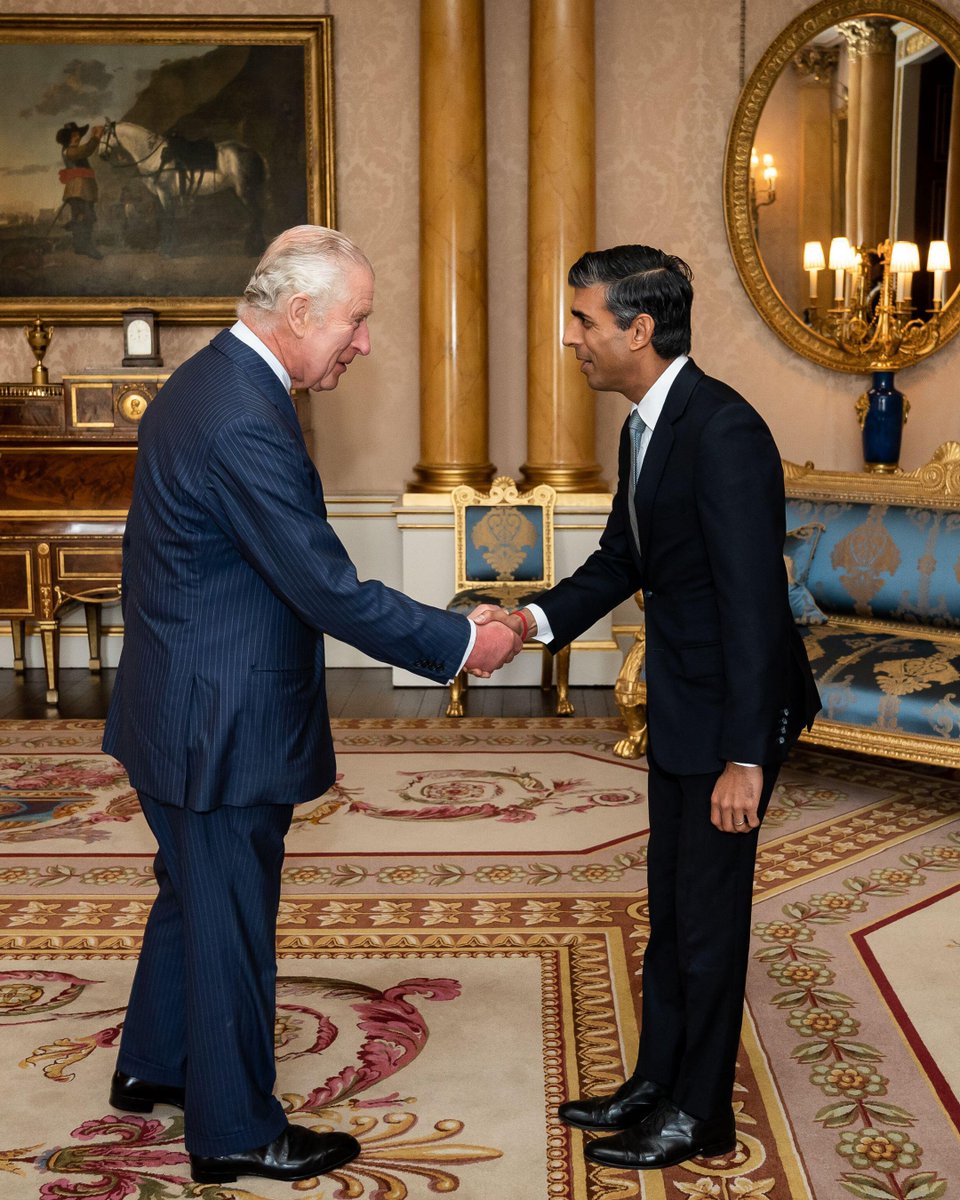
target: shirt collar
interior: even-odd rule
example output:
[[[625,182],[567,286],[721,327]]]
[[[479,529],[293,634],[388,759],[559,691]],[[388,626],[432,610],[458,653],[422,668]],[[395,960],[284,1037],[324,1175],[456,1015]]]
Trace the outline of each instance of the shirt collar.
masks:
[[[652,431],[660,415],[672,384],[683,367],[688,361],[688,356],[680,355],[670,363],[634,408],[639,414],[645,425]]]
[[[291,386],[291,377],[281,362],[257,335],[243,321],[239,320],[228,331],[262,358],[281,382],[285,390],[289,393]]]

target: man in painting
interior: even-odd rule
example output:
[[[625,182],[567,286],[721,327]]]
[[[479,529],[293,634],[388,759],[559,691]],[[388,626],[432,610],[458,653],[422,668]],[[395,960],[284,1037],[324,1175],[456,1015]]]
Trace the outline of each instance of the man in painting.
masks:
[[[90,125],[79,126],[71,120],[57,132],[56,139],[61,148],[64,165],[59,174],[60,182],[64,185],[63,205],[69,209],[70,220],[67,226],[72,235],[74,252],[96,260],[103,258],[94,242],[94,230],[98,192],[96,177],[89,160],[96,150],[103,132],[103,126],[94,126],[87,141],[82,141]]]
[[[569,271],[573,302],[563,341],[573,350],[592,389],[624,395],[634,407],[620,434],[619,484],[599,549],[577,570],[516,615],[491,606],[473,616],[508,620],[524,638],[538,638],[556,651],[641,589],[645,602],[649,809],[648,886],[650,934],[642,972],[642,1023],[638,1062],[627,1080],[613,1095],[568,1101],[558,1111],[564,1121],[584,1130],[614,1132],[586,1144],[586,1157],[603,1165],[646,1170],[734,1150],[736,1137],[732,1099],[747,967],[753,875],[758,833],[782,760],[821,706],[801,640],[791,618],[784,561],[785,505],[781,459],[764,421],[735,390],[705,375],[689,357],[692,274],[685,261],[651,247],[631,245],[585,254]]]
[[[485,677],[520,651],[520,639],[503,625],[477,627],[463,617],[421,604],[375,580],[362,581],[326,518],[322,484],[306,448],[290,395],[290,386],[331,391],[356,356],[369,354],[374,278],[368,259],[345,236],[320,226],[300,226],[283,233],[268,247],[244,293],[237,322],[175,371],[142,417],[133,497],[123,542],[124,642],[104,736],[104,749],[124,763],[159,847],[154,866],[160,890],[147,922],[111,1089],[111,1104],[124,1111],[151,1112],[155,1103],[182,1106],[192,1177],[199,1183],[230,1183],[242,1174],[297,1181],[337,1169],[361,1152],[354,1137],[291,1123],[273,1092],[277,922],[284,843],[295,805],[320,796],[335,780],[335,761],[325,693],[323,633],[328,633],[379,659],[446,684],[463,668]]]

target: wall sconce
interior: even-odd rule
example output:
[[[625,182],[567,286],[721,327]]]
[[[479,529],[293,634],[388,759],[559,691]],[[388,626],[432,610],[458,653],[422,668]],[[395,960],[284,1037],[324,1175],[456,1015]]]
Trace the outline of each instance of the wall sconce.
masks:
[[[772,153],[764,153],[761,157],[754,146],[751,152],[751,171],[749,181],[749,201],[755,236],[759,234],[759,208],[774,204],[776,198],[776,182],[778,174]],[[762,182],[762,188],[758,181],[758,174]]]

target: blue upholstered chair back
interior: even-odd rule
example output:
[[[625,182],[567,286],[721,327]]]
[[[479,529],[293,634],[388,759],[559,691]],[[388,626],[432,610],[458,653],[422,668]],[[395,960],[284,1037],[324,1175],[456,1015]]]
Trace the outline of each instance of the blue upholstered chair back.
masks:
[[[539,485],[527,493],[519,494],[513,478],[502,476],[495,480],[486,494],[465,485],[454,489],[452,496],[454,511],[456,570],[456,588],[460,605],[480,601],[479,597],[497,599],[503,603],[536,593],[552,586],[554,574],[553,555],[553,519],[556,491],[547,485]]]
[[[864,501],[860,503],[787,498],[787,530],[815,522],[824,524],[805,583],[820,607],[835,614],[892,619],[944,626],[960,626],[960,512],[914,505]]]

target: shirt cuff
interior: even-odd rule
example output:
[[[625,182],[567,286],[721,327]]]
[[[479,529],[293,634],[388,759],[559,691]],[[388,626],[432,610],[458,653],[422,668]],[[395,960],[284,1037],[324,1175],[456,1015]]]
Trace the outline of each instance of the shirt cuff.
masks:
[[[544,644],[548,644],[554,640],[554,635],[547,617],[541,607],[535,604],[527,604],[526,608],[533,618],[537,626],[537,632],[532,639],[540,642]]]
[[[735,765],[746,767],[757,767],[761,764],[752,763],[740,762],[733,760]]]
[[[467,646],[459,667],[457,673],[458,674],[463,670],[475,644],[477,633],[477,627],[474,622],[468,620],[469,633]],[[453,683],[452,679],[447,681],[448,685]]]

